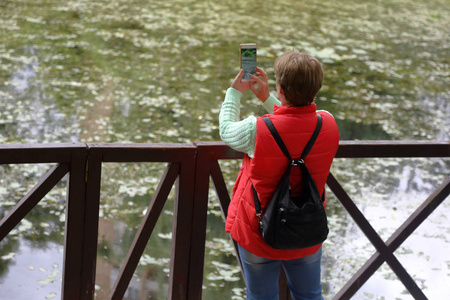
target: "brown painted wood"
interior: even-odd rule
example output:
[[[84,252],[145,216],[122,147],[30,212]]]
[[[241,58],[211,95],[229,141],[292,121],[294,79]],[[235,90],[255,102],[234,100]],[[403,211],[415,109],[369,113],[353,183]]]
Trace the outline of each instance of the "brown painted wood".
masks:
[[[226,220],[228,213],[228,209],[231,199],[219,164],[217,160],[215,160],[211,162],[211,177],[213,182],[217,197],[218,197],[220,203],[220,207],[225,221]]]
[[[70,166],[68,195],[66,203],[65,243],[64,247],[63,268],[62,299],[66,300],[73,299],[81,299],[85,287],[82,286],[83,262],[84,248],[91,245],[84,245],[86,232],[85,223],[85,208],[86,210],[85,195],[86,162],[87,156],[85,155],[74,154]]]
[[[450,142],[430,141],[340,141],[338,151],[336,155],[337,158],[358,158],[381,157],[450,157]]]
[[[74,144],[64,143],[59,144],[0,144],[0,164],[12,164],[35,163],[69,163],[73,154],[76,153],[86,153],[86,144],[82,144],[78,143]]]
[[[86,168],[86,175],[85,177],[86,187],[85,206],[84,229],[83,256],[81,280],[81,284],[82,290],[80,299],[85,300],[89,300],[94,299],[95,291],[96,264],[97,260],[98,233],[100,200],[102,157],[100,156],[89,155]]]
[[[173,228],[171,260],[171,266],[169,280],[169,294],[168,299],[172,300],[179,299],[187,299],[189,279],[189,268],[194,266],[189,265],[191,254],[192,244],[192,238],[195,233],[192,230],[192,221],[194,202],[195,170],[195,157],[186,157],[181,164],[180,174],[177,182],[176,191],[176,195],[174,203]]]
[[[188,144],[21,144],[0,145],[0,164],[43,163],[61,163],[43,177],[36,186],[0,223],[0,240],[5,237],[65,174],[70,171],[69,191],[67,203],[66,224],[66,239],[63,276],[63,299],[93,299],[94,295],[98,221],[98,211],[100,195],[101,165],[108,162],[175,162],[181,169],[171,169],[168,181],[166,173],[163,180],[165,192],[158,192],[158,204],[150,204],[162,207],[176,177],[180,174],[176,186],[171,262],[172,262],[169,284],[170,299],[201,299],[201,288],[203,277],[204,243],[206,226],[207,197],[209,185],[208,171],[210,172],[225,218],[227,213],[230,197],[218,163],[218,159],[241,159],[244,154],[233,150],[222,142],[199,142],[194,145]],[[386,261],[391,267],[415,299],[427,299],[392,253],[449,195],[450,184],[448,178],[442,186],[425,201],[392,236],[386,243],[382,241],[364,217],[359,211],[337,182],[329,181],[329,185],[350,212],[357,220],[378,250],[337,295],[334,299],[349,299],[370,276]],[[340,141],[337,158],[380,157],[450,157],[450,142],[428,141]],[[131,278],[160,213],[156,207],[141,227],[145,227],[135,239],[136,244],[131,249],[121,272],[121,277],[116,284],[115,291],[124,294],[130,281],[126,277]],[[288,291],[282,282],[281,295],[283,299]]]
[[[7,236],[12,229],[20,223],[20,222],[59,181],[66,175],[69,170],[68,164],[58,164],[45,174],[33,188],[18,202],[0,222],[0,241]]]
[[[172,163],[167,166],[148,208],[147,212],[143,219],[125,260],[120,269],[118,278],[112,290],[110,299],[117,300],[122,299],[124,295],[146,246],[156,224],[157,219],[160,215],[174,182],[178,175],[180,169],[179,164]]]
[[[228,209],[231,199],[219,164],[217,159],[216,160],[211,161],[211,177],[213,182],[217,197],[219,201],[222,214],[225,222],[228,214]],[[230,234],[230,239],[232,240],[235,253],[239,264],[241,268],[241,275],[245,283],[245,276],[243,271],[242,262],[239,252],[238,247],[238,243],[232,238]]]
[[[120,144],[114,143],[112,144],[88,144],[90,154],[102,156],[103,162],[181,162],[186,156],[190,156],[194,157],[196,153],[196,147],[191,144]]]
[[[225,159],[241,159],[244,157],[244,153],[240,152],[234,150],[228,146],[223,142],[198,142],[194,145],[197,145],[197,147],[201,147],[205,150],[203,151],[208,151],[212,160]]]
[[[326,182],[330,188],[349,213],[359,227],[369,240],[375,247],[381,257],[381,263],[385,261],[391,268],[415,299],[427,299],[426,297],[410,275],[406,271],[403,266],[383,241],[367,220],[332,174],[330,174]],[[349,299],[348,297],[353,295],[364,283],[362,274],[364,274],[364,279],[369,279],[377,269],[374,265],[369,266],[365,264],[366,269],[358,271],[356,277],[352,279],[352,286],[345,286],[346,290],[338,293],[338,294],[334,299]],[[369,269],[374,272],[372,274],[368,273]],[[375,260],[379,265],[380,259]]]
[[[202,147],[198,147],[195,163],[195,178],[194,203],[192,219],[192,238],[191,255],[189,265],[188,294],[187,299],[192,300],[202,300],[203,278],[204,268],[205,246],[207,222],[208,202],[209,189],[210,165],[211,159],[208,151],[204,151]]]
[[[411,215],[393,234],[387,241],[387,245],[388,245],[391,251],[395,251],[428,217],[450,194],[450,175]]]

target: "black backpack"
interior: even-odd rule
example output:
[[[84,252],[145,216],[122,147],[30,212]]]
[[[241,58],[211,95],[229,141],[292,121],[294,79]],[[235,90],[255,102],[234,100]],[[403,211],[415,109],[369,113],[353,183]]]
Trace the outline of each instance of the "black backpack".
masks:
[[[299,159],[292,159],[286,147],[276,129],[271,121],[268,117],[262,117],[281,150],[290,162],[287,167],[274,192],[263,215],[261,209],[261,205],[256,191],[252,184],[256,214],[259,220],[259,226],[260,232],[265,242],[272,247],[276,249],[296,249],[305,248],[317,245],[323,242],[327,237],[329,231],[327,222],[327,218],[323,204],[325,191],[320,198],[318,190],[314,181],[305,165],[304,160],[311,149],[320,131],[322,124],[322,117],[318,114],[318,121],[314,133],[308,142]],[[301,170],[303,185],[303,189],[299,197],[292,198],[290,194],[290,189],[289,178],[292,166],[299,166]]]

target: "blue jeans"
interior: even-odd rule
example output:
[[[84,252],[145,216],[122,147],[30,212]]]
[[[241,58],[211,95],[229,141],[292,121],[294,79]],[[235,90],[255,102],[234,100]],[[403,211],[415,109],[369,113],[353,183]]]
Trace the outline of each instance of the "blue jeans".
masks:
[[[322,246],[316,253],[303,258],[283,261],[268,259],[256,256],[239,245],[239,252],[243,268],[247,289],[247,300],[278,300],[278,282],[281,266],[284,268],[286,275],[288,284],[291,294],[293,300],[323,300],[322,296],[321,275],[321,268]]]

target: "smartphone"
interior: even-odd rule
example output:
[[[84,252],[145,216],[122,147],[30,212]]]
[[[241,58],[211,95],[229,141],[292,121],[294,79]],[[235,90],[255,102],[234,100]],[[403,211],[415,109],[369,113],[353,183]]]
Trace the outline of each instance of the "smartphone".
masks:
[[[253,44],[240,44],[240,55],[241,69],[245,70],[244,71],[244,74],[241,80],[241,82],[247,82],[254,81],[253,79],[249,77],[249,73],[256,76],[256,64],[257,52],[257,48],[255,43],[251,43]]]

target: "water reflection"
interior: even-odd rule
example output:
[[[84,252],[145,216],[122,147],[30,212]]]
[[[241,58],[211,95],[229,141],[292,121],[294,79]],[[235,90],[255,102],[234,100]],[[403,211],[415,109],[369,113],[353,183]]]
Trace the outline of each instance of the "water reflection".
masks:
[[[2,256],[2,268],[5,262],[10,262],[6,276],[1,277],[0,299],[49,299],[60,298],[63,254],[63,246],[52,243],[48,243],[43,247],[36,248],[25,241],[19,241],[13,252],[14,254],[6,258]],[[2,246],[4,245],[2,240]]]
[[[113,222],[107,219],[100,219],[99,226],[99,255],[97,261],[96,286],[96,299],[109,299],[111,292],[118,277],[120,268],[116,263],[121,260],[112,261],[112,258],[116,254],[111,252],[121,251],[123,247],[120,245],[123,241],[123,236],[127,228],[127,224],[123,222]],[[159,272],[154,268],[142,268],[137,275],[132,277],[128,288],[123,299],[128,300],[159,299],[167,299],[168,284],[154,278],[155,272]]]
[[[430,194],[436,187],[436,182],[442,183],[448,175],[433,173],[436,168],[443,167],[441,159],[338,159],[333,166],[334,173],[368,220],[385,242],[419,206]],[[445,277],[448,270],[439,265],[447,254],[438,250],[433,251],[431,245],[443,251],[450,249],[450,242],[444,232],[448,231],[447,213],[450,208],[450,203],[444,202],[397,250],[395,254],[430,299],[438,299],[447,293],[445,287],[429,278],[440,277]],[[375,249],[349,216],[340,212],[342,209],[332,197],[328,211],[332,230],[330,238],[325,242],[324,248],[326,252],[324,260],[327,283],[327,288],[336,289],[336,283],[344,279],[348,280],[352,271],[358,269],[375,253]],[[358,292],[354,299],[382,298],[389,299],[397,298],[409,299],[409,294],[390,268],[385,263],[366,284]],[[343,173],[342,165],[354,167],[348,174]],[[353,178],[352,171],[363,176],[358,179]],[[383,286],[382,290],[373,288]],[[450,166],[447,160],[445,168]],[[341,245],[338,250],[334,245]]]
[[[26,47],[24,52],[29,61],[25,65],[23,68],[12,74],[11,78],[12,80],[12,85],[16,93],[24,92],[25,90],[29,89],[30,85],[29,82],[32,78],[36,76],[36,70],[38,66],[37,56],[35,56],[36,52],[34,48],[30,47]]]
[[[152,164],[108,164],[104,166],[105,171],[115,175],[108,178],[103,178],[102,186],[103,196],[100,210],[98,258],[97,263],[99,270],[96,275],[97,299],[108,299],[116,280],[120,269],[125,259],[137,231],[150,203],[157,184],[166,164]],[[166,299],[168,294],[168,277],[170,266],[171,237],[172,225],[173,195],[170,195],[158,220],[156,226],[144,252],[137,270],[134,275],[126,294],[126,299]]]
[[[18,69],[11,75],[9,83],[5,87],[4,92],[0,94],[0,104],[3,109],[0,113],[6,117],[0,123],[4,127],[0,142],[11,141],[21,142],[25,140],[31,143],[35,142],[46,143],[52,142],[56,137],[67,142],[75,142],[79,140],[77,127],[75,122],[76,116],[65,114],[58,106],[52,94],[46,93],[46,86],[41,77],[38,76],[41,66],[35,48],[30,46],[26,46]]]
[[[262,1],[256,5],[252,2],[188,0],[136,1],[132,5],[122,0],[63,1],[59,0],[41,1],[22,0],[3,2],[0,6],[0,68],[0,143],[119,142],[187,142],[219,140],[217,119],[224,91],[238,70],[238,45],[243,42],[258,42],[258,64],[268,72],[274,90],[272,63],[275,57],[289,49],[307,50],[323,61],[326,77],[324,86],[317,98],[318,108],[329,110],[337,119],[342,139],[427,139],[450,140],[450,105],[447,85],[450,18],[444,0],[421,2],[406,0],[391,2],[355,1]],[[381,160],[340,159],[335,162],[332,171],[385,240],[450,172],[450,161],[446,160],[385,159]],[[97,296],[100,300],[108,294],[164,167],[147,165],[105,166],[103,173],[97,283]],[[408,269],[424,288],[429,299],[450,297],[438,284],[450,269],[441,263],[449,260],[447,237],[449,204],[445,202],[396,253],[401,261],[418,260],[417,264],[408,264]],[[32,241],[34,250],[62,247],[65,188],[58,188],[24,222],[13,235],[0,243],[1,273],[4,282],[20,269],[19,252],[27,253],[25,241]],[[333,295],[374,250],[330,193],[331,235],[324,247],[324,285],[326,298]],[[209,205],[204,299],[244,299],[243,284],[213,191]],[[171,226],[170,201],[136,273],[126,297],[166,299]],[[0,214],[4,215],[36,181],[42,170],[34,166],[17,167],[0,168]],[[409,299],[388,267],[382,267],[355,298],[362,299]],[[241,109],[242,116],[264,114],[257,101],[245,94]],[[221,162],[230,192],[240,162]],[[38,290],[40,278],[36,275],[30,289]],[[48,295],[58,298],[61,290],[56,286]],[[0,283],[1,292],[8,285]]]

